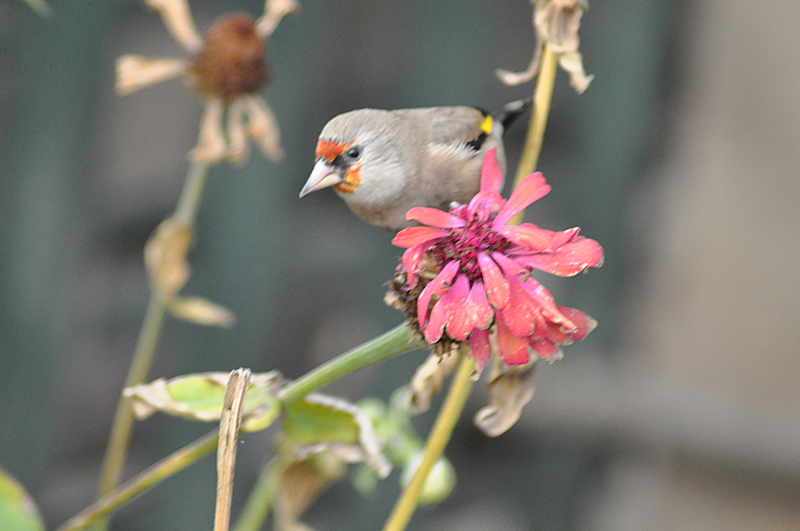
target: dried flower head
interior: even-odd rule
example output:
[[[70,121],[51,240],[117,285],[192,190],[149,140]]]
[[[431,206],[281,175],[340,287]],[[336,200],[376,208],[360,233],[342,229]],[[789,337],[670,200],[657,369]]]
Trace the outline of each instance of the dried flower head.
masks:
[[[513,72],[503,69],[497,69],[496,74],[507,85],[517,85],[531,80],[539,71],[542,51],[546,43],[554,53],[558,54],[559,63],[563,69],[569,73],[572,86],[580,93],[586,90],[593,78],[592,74],[587,76],[584,71],[582,57],[579,51],[579,41],[578,32],[582,15],[588,5],[586,0],[531,0],[534,6],[533,25],[536,30],[537,42],[533,57],[527,69],[522,72]]]
[[[187,0],[146,0],[147,4],[160,12],[165,25],[178,43],[194,56],[193,60],[154,58],[148,58],[136,55],[123,55],[117,59],[117,92],[124,96],[154,83],[181,76],[202,97],[205,103],[198,144],[191,152],[191,158],[210,164],[216,163],[225,158],[235,163],[243,163],[247,158],[249,136],[271,160],[280,160],[283,156],[277,122],[268,104],[256,92],[269,81],[270,76],[266,61],[265,43],[283,16],[297,9],[298,5],[294,0],[271,0],[267,2],[264,15],[257,21],[245,14],[237,13],[222,18],[211,27],[204,38],[198,34],[191,16]],[[227,132],[222,124],[227,110]]]
[[[394,245],[406,248],[388,298],[390,303],[405,310],[412,326],[418,329],[423,338],[440,352],[445,352],[468,340],[478,368],[483,368],[495,351],[505,365],[525,365],[540,357],[551,361],[561,357],[560,345],[583,339],[596,325],[594,320],[577,310],[556,305],[554,298],[531,274],[534,268],[560,276],[572,276],[591,267],[599,267],[603,260],[603,250],[597,242],[580,236],[578,227],[556,233],[531,224],[507,225],[515,216],[550,190],[541,173],[535,173],[525,178],[506,201],[499,193],[503,178],[493,148],[484,157],[480,190],[468,204],[452,207],[448,213],[437,209],[417,207],[408,211],[406,218],[424,224],[402,230],[393,240]]]

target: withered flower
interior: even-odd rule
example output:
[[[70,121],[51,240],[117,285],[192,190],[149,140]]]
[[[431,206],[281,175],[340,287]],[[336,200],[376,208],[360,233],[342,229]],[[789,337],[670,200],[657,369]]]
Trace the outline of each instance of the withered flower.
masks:
[[[278,124],[267,102],[258,95],[258,90],[269,81],[270,75],[266,62],[265,42],[275,29],[282,17],[298,8],[296,0],[268,0],[264,15],[256,21],[244,13],[236,13],[222,18],[211,27],[203,40],[195,28],[187,0],[146,0],[147,5],[159,11],[166,27],[178,43],[195,57],[191,60],[171,58],[148,58],[136,55],[123,55],[117,59],[117,93],[125,95],[155,83],[176,77],[183,77],[205,102],[198,144],[189,154],[194,160],[214,164],[225,158],[235,163],[244,163],[248,153],[248,136],[252,139],[271,160],[283,159]],[[227,126],[222,125],[227,111]]]
[[[507,85],[517,85],[531,80],[539,72],[542,52],[546,43],[558,56],[559,64],[570,76],[571,84],[579,93],[583,93],[588,87],[594,76],[585,74],[579,46],[578,32],[582,15],[588,5],[586,0],[531,0],[534,7],[533,24],[536,31],[537,43],[531,63],[524,72],[513,72],[503,69],[497,69],[496,74]]]

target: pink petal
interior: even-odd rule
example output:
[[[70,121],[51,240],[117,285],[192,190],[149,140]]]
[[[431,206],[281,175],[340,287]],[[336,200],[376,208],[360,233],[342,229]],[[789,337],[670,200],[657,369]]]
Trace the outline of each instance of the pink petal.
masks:
[[[513,277],[509,279],[510,291],[510,296],[508,305],[499,311],[505,324],[516,337],[526,337],[532,334],[535,329],[536,319],[540,312],[536,303],[531,297],[527,296],[525,290],[518,280]]]
[[[525,294],[533,300],[547,320],[556,323],[565,323],[568,319],[564,315],[560,313],[553,297],[545,287],[531,277],[528,277],[522,284]]]
[[[514,259],[528,267],[535,268],[559,276],[573,276],[591,267],[600,267],[603,262],[603,251],[601,247],[596,241],[586,238],[580,238],[574,241],[564,244],[553,253],[549,254],[516,255]]]
[[[449,285],[458,270],[458,262],[452,260],[442,269],[436,277],[425,286],[418,299],[417,306],[417,315],[420,329],[424,329],[431,298],[434,294],[440,296],[446,292]]]
[[[505,202],[502,196],[496,192],[484,192],[482,191],[475,195],[470,202],[468,206],[469,211],[473,212],[480,207],[488,209],[496,208],[497,212]]]
[[[528,272],[525,267],[514,259],[506,256],[499,252],[493,252],[491,256],[494,260],[501,268],[506,278],[508,278],[520,275],[527,274]]]
[[[497,163],[496,156],[496,148],[492,148],[486,152],[483,160],[481,172],[481,181],[480,192],[499,192],[503,182],[504,176]]]
[[[501,309],[507,305],[509,297],[509,289],[508,282],[495,262],[484,253],[478,253],[477,258],[488,297],[489,302],[497,309]]]
[[[472,354],[478,368],[481,369],[487,364],[491,356],[491,348],[489,340],[489,331],[481,329],[474,329],[470,336],[470,343]]]
[[[489,327],[494,316],[494,312],[487,299],[486,291],[482,282],[477,281],[473,285],[470,291],[465,310],[471,314],[474,327],[483,329]]]
[[[447,235],[448,231],[442,229],[431,227],[426,227],[410,227],[402,230],[392,239],[392,244],[399,247],[411,247],[427,243]]]
[[[448,303],[451,295],[451,291],[442,296],[439,300],[435,302],[431,313],[429,322],[424,331],[424,337],[428,343],[435,343],[440,339],[444,331],[444,328],[447,323],[448,311]]]
[[[497,319],[497,339],[499,354],[501,358],[506,365],[522,365],[527,363],[530,359],[527,349],[529,344],[527,338],[521,338],[514,335],[511,331],[504,323],[502,319]]]
[[[423,244],[407,248],[402,255],[402,260],[403,266],[407,274],[407,283],[409,287],[415,287],[417,280],[416,274],[420,268],[422,258],[426,250],[426,246]]]
[[[474,327],[473,320],[473,314],[469,312],[467,306],[468,298],[470,293],[468,277],[464,274],[459,274],[448,294],[449,298],[448,307],[447,331],[449,336],[457,341],[462,341],[466,339],[471,331]]]
[[[541,359],[550,360],[560,359],[563,355],[559,347],[550,341],[544,340],[530,341],[530,345]]]
[[[596,321],[581,311],[567,307],[559,306],[558,309],[576,326],[576,330],[571,335],[573,339],[579,341],[585,338],[597,325]]]
[[[572,241],[578,237],[580,230],[579,226],[566,230],[552,233],[553,243],[556,248],[563,246],[563,245]]]
[[[530,223],[517,226],[502,226],[494,228],[496,231],[512,242],[522,247],[534,252],[552,252],[556,247],[553,245],[550,231],[543,230]]]
[[[462,227],[466,224],[464,220],[441,210],[435,208],[415,207],[407,211],[405,218],[408,220],[415,220],[425,225],[441,228],[457,228]]]
[[[513,191],[510,197],[504,206],[500,211],[493,224],[495,228],[506,224],[515,216],[529,205],[539,199],[545,196],[552,188],[547,184],[541,172],[536,172],[525,178]]]

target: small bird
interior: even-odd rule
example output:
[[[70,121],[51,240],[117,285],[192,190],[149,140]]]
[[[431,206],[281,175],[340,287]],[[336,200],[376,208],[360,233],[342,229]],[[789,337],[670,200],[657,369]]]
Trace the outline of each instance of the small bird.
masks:
[[[301,198],[309,193],[332,186],[353,212],[374,226],[394,232],[415,224],[404,218],[409,208],[421,206],[448,210],[454,202],[465,204],[479,191],[483,156],[490,148],[497,147],[497,162],[505,173],[506,162],[502,140],[504,129],[533,104],[530,98],[506,104],[495,116],[469,106],[439,107],[395,110],[359,109],[336,116],[327,123],[320,134],[316,149],[316,162],[310,176],[299,194]]]

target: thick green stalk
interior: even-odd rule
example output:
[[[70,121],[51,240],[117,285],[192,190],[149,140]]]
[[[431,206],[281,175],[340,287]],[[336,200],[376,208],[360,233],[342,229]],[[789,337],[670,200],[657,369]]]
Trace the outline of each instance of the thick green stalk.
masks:
[[[121,396],[116,411],[102,468],[99,491],[100,499],[113,491],[119,482],[127,453],[134,420],[132,411],[126,400]],[[124,386],[129,387],[145,382],[151,365],[167,306],[167,301],[153,290],[142,326],[128,374]],[[207,164],[195,162],[190,166],[175,214],[175,218],[191,226],[194,222],[209,168]],[[107,522],[101,522],[96,529],[100,530],[107,528]]]
[[[318,367],[281,390],[279,397],[284,406],[289,406],[301,398],[343,376],[366,366],[424,346],[420,340],[414,337],[412,332],[407,323],[403,323],[388,332],[341,355]]]
[[[420,495],[429,474],[435,464],[441,457],[464,407],[473,383],[471,376],[475,369],[474,360],[468,348],[462,346],[461,361],[452,382],[447,396],[434,425],[427,441],[422,460],[411,480],[402,494],[385,526],[383,531],[401,531],[405,529],[418,504]]]

